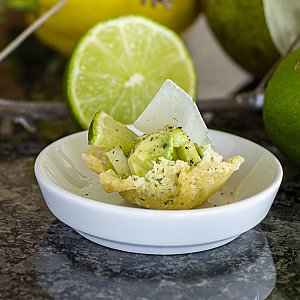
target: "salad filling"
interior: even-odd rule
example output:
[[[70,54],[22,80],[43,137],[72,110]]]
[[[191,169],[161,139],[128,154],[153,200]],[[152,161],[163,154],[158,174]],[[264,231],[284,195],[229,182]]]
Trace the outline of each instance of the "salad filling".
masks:
[[[97,173],[102,187],[107,192],[117,192],[130,203],[140,207],[154,209],[190,209],[201,204],[215,193],[222,188],[234,171],[238,170],[244,159],[240,156],[235,156],[226,160],[217,152],[211,143],[199,145],[191,140],[186,132],[180,127],[170,124],[152,133],[143,134],[139,136],[124,125],[103,112],[97,112],[89,129],[89,143],[91,147],[82,157],[87,167]]]

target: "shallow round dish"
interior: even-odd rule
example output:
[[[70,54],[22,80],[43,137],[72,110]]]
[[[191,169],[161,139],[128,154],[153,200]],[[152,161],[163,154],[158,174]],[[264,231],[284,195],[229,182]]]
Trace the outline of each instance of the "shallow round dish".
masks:
[[[173,211],[153,210],[134,207],[129,204],[116,193],[109,194],[102,190],[96,174],[86,168],[81,158],[81,154],[88,149],[87,140],[87,132],[80,132],[61,139],[46,147],[38,156],[35,163],[35,174],[48,207],[57,218],[91,241],[112,248],[131,252],[153,254],[180,254],[201,251],[214,248],[228,243],[244,232],[252,228],[264,219],[272,204],[281,182],[283,173],[281,165],[274,155],[262,147],[246,139],[230,134],[210,129],[209,134],[217,149],[225,158],[240,154],[245,158],[245,162],[220,191],[201,206],[190,210]]]

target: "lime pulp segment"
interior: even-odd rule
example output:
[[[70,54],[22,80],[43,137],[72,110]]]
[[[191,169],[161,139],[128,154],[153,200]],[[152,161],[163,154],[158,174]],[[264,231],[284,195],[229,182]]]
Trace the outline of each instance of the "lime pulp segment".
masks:
[[[114,146],[119,146],[125,154],[128,154],[131,150],[138,142],[138,136],[134,132],[129,129],[123,124],[113,119],[112,117],[101,111],[96,113],[89,127],[88,134],[88,140],[89,144],[98,147],[105,147],[109,152]]]

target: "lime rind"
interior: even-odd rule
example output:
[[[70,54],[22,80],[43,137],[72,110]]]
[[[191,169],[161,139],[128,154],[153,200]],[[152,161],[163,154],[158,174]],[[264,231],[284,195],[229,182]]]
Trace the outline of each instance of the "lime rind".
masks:
[[[99,118],[101,114],[101,112],[97,112],[94,117],[89,127],[88,132],[88,141],[89,145],[99,145],[99,143],[97,141],[97,137],[101,136],[101,131],[100,133],[101,127],[102,126],[97,126],[98,122],[99,122]],[[99,129],[99,133],[98,131]]]

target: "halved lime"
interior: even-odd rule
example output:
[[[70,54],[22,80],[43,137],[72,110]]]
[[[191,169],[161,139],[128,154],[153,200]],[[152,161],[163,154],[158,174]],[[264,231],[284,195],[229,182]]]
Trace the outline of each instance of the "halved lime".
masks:
[[[197,88],[197,80],[192,60],[183,42],[177,34],[165,27],[145,18],[137,16],[127,16],[99,23],[91,29],[87,33],[80,41],[73,52],[67,71],[65,85],[67,100],[72,113],[75,118],[83,128],[88,128],[95,112],[101,110],[107,113],[119,121],[126,124],[132,124],[147,106],[166,79],[171,79],[185,90],[190,96],[195,97]]]

